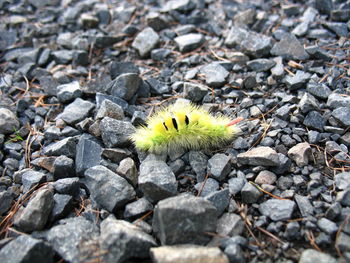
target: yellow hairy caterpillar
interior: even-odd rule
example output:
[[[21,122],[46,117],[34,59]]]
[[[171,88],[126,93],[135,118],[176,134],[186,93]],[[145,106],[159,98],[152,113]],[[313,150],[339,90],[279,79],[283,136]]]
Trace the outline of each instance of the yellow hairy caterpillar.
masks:
[[[180,149],[192,149],[196,150],[204,148],[216,147],[233,139],[240,129],[235,125],[244,118],[238,118],[234,120],[222,115],[218,116],[213,115],[203,108],[190,103],[176,103],[161,110],[151,116],[146,122],[146,126],[141,126],[136,129],[135,133],[131,135],[131,139],[134,143],[137,149],[157,153],[161,153],[179,150]]]

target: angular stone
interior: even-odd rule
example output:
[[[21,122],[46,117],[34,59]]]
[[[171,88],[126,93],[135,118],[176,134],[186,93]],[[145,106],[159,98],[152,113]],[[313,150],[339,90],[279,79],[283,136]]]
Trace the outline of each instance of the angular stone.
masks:
[[[60,102],[65,103],[69,102],[77,98],[81,97],[82,93],[79,82],[77,81],[75,81],[67,84],[59,85],[57,88],[57,97]]]
[[[237,159],[238,163],[243,164],[260,166],[258,165],[265,166],[278,166],[280,163],[278,155],[276,151],[269,147],[267,147],[261,146],[263,147],[258,147],[248,151],[244,153],[238,154]]]
[[[260,58],[261,59],[255,59],[247,62],[247,64],[248,68],[252,71],[258,72],[262,72],[267,71],[274,67],[276,64],[277,63],[273,60]]]
[[[51,222],[53,222],[59,219],[63,218],[68,215],[68,213],[72,210],[73,206],[73,200],[72,196],[68,195],[58,194],[53,195],[54,203],[51,215]]]
[[[213,157],[208,160],[208,171],[215,180],[221,181],[225,179],[230,172],[231,170],[231,165],[230,160],[232,159],[228,156],[224,154],[215,154]]]
[[[328,106],[333,109],[335,109],[339,107],[350,107],[350,98],[349,96],[345,96],[341,94],[337,93],[333,93],[329,95],[327,102],[327,106]]]
[[[189,161],[190,165],[195,173],[196,173],[197,177],[203,177],[203,180],[206,173],[208,158],[206,155],[201,152],[194,151],[190,151],[189,154]]]
[[[254,182],[261,185],[263,184],[267,184],[272,185],[276,182],[277,178],[277,177],[274,173],[267,170],[264,170],[260,172],[255,179],[255,181]]]
[[[132,62],[126,61],[128,62],[119,61],[115,61],[111,64],[110,71],[111,79],[114,79],[119,76],[125,73],[131,73],[140,74],[140,71],[138,67]]]
[[[96,252],[96,250],[92,249],[92,245],[98,246],[97,240],[95,244],[92,242],[99,236],[98,226],[82,217],[74,217],[59,221],[60,224],[53,227],[47,232],[46,238],[53,248],[65,261],[75,263],[80,263],[85,262],[94,258],[92,254]]]
[[[174,40],[179,48],[180,52],[184,53],[187,52],[193,51],[195,49],[199,47],[204,43],[205,39],[203,35],[198,33],[189,33],[191,34],[187,34],[180,36],[176,37]]]
[[[295,90],[303,88],[309,80],[311,76],[312,75],[308,73],[300,70],[298,70],[295,75],[292,76],[288,75],[284,78],[286,79],[284,80],[287,86],[290,90]]]
[[[272,46],[272,40],[270,37],[250,31],[237,27],[232,27],[224,43],[229,47],[237,47],[241,51],[248,55],[258,58],[268,55]]]
[[[83,134],[79,139],[79,141],[76,148],[75,165],[75,170],[77,174],[77,175],[82,176],[87,169],[100,164],[102,160],[102,151],[103,149],[100,142],[98,141],[92,136],[88,134]]]
[[[19,129],[19,126],[20,124],[15,114],[8,109],[4,108],[0,108],[0,134],[9,134],[13,133]]]
[[[124,217],[128,218],[140,216],[145,213],[149,211],[153,210],[153,205],[144,197],[139,199],[138,200],[133,202],[126,205],[124,212]]]
[[[103,221],[102,221],[101,225],[100,248],[104,251],[108,251],[108,253],[104,253],[102,257],[104,262],[109,263],[121,263],[126,261],[131,258],[146,258],[149,256],[149,252],[150,248],[156,246],[156,242],[152,236],[144,232],[138,227],[126,221],[113,219],[112,217],[109,217]]]
[[[37,186],[42,183],[46,182],[46,174],[42,173],[43,172],[38,172],[30,169],[30,170],[25,171],[22,175],[23,192],[25,193],[27,192],[34,187]]]
[[[319,131],[323,131],[326,121],[321,114],[316,111],[310,111],[305,118],[303,122],[304,125],[312,129],[318,130]]]
[[[340,108],[336,108],[332,113],[332,115],[342,126],[346,127],[350,125],[350,120],[349,115],[350,117],[350,107],[338,107]]]
[[[88,188],[92,198],[103,208],[110,212],[114,212],[118,209],[122,207],[127,203],[134,199],[136,194],[133,188],[125,179],[103,166],[97,165],[86,170],[84,174],[85,178],[85,184],[87,188]]]
[[[124,112],[122,107],[115,103],[107,99],[105,99],[102,103],[96,115],[95,119],[101,119],[105,117],[108,117],[113,118],[119,120],[123,120],[124,118]]]
[[[242,219],[239,215],[232,213],[225,213],[218,219],[217,226],[217,232],[219,235],[228,236],[230,237],[239,235],[243,232],[245,225]]]
[[[142,82],[142,80],[137,73],[125,73],[120,75],[110,82],[107,86],[107,90],[109,90],[111,95],[122,99],[128,101],[135,95],[139,88]]]
[[[311,95],[307,93],[305,93],[300,100],[300,101],[298,105],[302,113],[306,113],[312,110],[318,110],[319,108],[319,102]]]
[[[331,89],[327,86],[324,84],[319,83],[315,83],[309,82],[307,85],[307,92],[311,94],[317,98],[322,99],[326,99],[330,96],[331,92]]]
[[[346,190],[337,192],[336,199],[336,201],[341,203],[344,206],[350,206],[350,189],[344,189]]]
[[[53,168],[52,170],[55,181],[56,180],[64,178],[71,177],[75,176],[74,162],[73,159],[69,158],[66,156],[63,155],[56,158],[53,164]]]
[[[154,201],[161,200],[168,197],[173,196],[177,194],[177,182],[174,174],[171,170],[169,166],[163,161],[157,160],[147,160],[147,159],[141,163],[140,168],[140,173],[138,179],[138,184],[140,189],[146,197]]]
[[[184,93],[184,98],[188,99],[194,102],[198,102],[202,101],[203,97],[208,93],[208,87],[204,86],[205,85],[195,83],[185,82],[184,84],[183,95]]]
[[[76,153],[76,138],[72,137],[69,137],[53,143],[52,143],[48,145],[43,148],[43,153],[48,156],[59,156],[64,155],[71,158],[75,157]]]
[[[123,147],[127,146],[131,143],[129,139],[130,135],[134,132],[135,129],[133,125],[129,122],[116,120],[109,117],[104,117],[106,118],[103,118],[100,124],[101,135],[104,143],[107,147]]]
[[[294,198],[296,202],[300,212],[302,216],[303,217],[307,217],[314,214],[314,208],[310,202],[308,197],[307,196],[303,196],[296,194],[294,197]]]
[[[61,194],[65,194],[74,196],[78,194],[79,189],[80,185],[80,182],[78,177],[71,177],[73,178],[68,178],[60,179],[53,183],[53,186],[56,192]]]
[[[141,57],[147,57],[154,48],[156,47],[159,42],[159,37],[157,33],[150,27],[147,27],[144,29],[137,35],[132,44],[132,47],[136,49],[139,53]]]
[[[241,191],[245,184],[247,180],[246,181],[245,177],[236,177],[238,178],[233,178],[229,179],[229,188],[230,194],[234,195],[233,196],[237,194]]]
[[[346,234],[347,233],[340,232],[339,236],[336,239],[335,246],[341,251],[345,252],[345,251],[349,252],[350,250],[350,235]],[[326,261],[329,262],[331,261]]]
[[[321,263],[336,263],[337,261],[337,260],[328,254],[312,249],[305,249],[302,253],[300,259],[299,258],[299,263],[312,263],[316,262]]]
[[[0,216],[5,213],[11,208],[12,204],[12,203],[14,199],[13,195],[8,191],[4,191],[0,192]]]
[[[217,211],[217,215],[220,216],[225,210],[228,206],[230,201],[230,193],[228,188],[224,189],[212,192],[209,194],[205,196],[205,199],[209,201],[215,206]]]
[[[201,68],[200,72],[205,75],[205,80],[207,85],[213,87],[220,87],[224,85],[227,81],[228,75],[229,77],[229,72],[222,66],[219,63],[213,62]]]
[[[342,172],[344,173],[340,173],[336,175],[335,174],[334,180],[335,178],[335,183],[338,189],[342,190],[349,189],[350,187],[350,172]]]
[[[241,190],[242,202],[248,204],[252,203],[256,203],[262,194],[256,187],[251,184],[252,183],[247,182],[243,187]]]
[[[198,183],[195,185],[195,189],[200,193],[199,197],[204,197],[214,192],[219,189],[219,182],[214,179],[210,178],[208,178],[208,179],[200,183]]]
[[[288,155],[292,160],[296,162],[296,164],[300,167],[304,167],[302,166],[308,165],[309,159],[311,157],[312,151],[310,146],[309,143],[305,142],[304,143],[300,143],[294,146],[288,151]]]
[[[294,209],[295,209],[295,202],[288,200],[272,199],[270,199],[264,202],[265,203],[260,204],[259,209],[260,213],[270,218],[271,220],[276,221],[282,221],[286,220],[291,219],[292,214]]]
[[[47,263],[51,263],[55,261],[53,260],[54,254],[52,248],[42,241],[31,237],[30,235],[21,235],[16,238],[3,247],[0,251],[0,257],[2,263],[27,263],[34,262]]]
[[[298,40],[293,34],[285,34],[279,42],[275,43],[270,52],[272,55],[276,56],[280,56],[286,59],[291,60],[289,59],[298,60],[305,60],[309,57],[304,48]]]
[[[65,107],[64,111],[55,118],[57,119],[61,119],[65,121],[66,123],[70,125],[75,124],[80,121],[84,119],[88,116],[95,106],[94,104],[88,101],[77,98],[72,103]]]
[[[215,247],[210,247],[198,246],[189,244],[187,245],[167,246],[163,246],[155,248],[151,248],[150,253],[152,259],[154,263],[175,263],[179,262],[184,263],[200,263],[204,262],[211,263],[230,263],[227,257],[219,248]]]
[[[168,0],[164,6],[163,11],[168,12],[174,10],[181,12],[187,12],[193,10],[196,6],[195,2],[192,0],[170,0],[169,2]]]
[[[162,200],[155,206],[153,221],[153,228],[161,242],[162,245],[182,244],[187,243],[207,245],[211,238],[204,233],[211,232],[215,232],[217,223],[216,210],[214,206],[210,202],[205,200],[202,198],[184,194],[179,196],[172,197]]]
[[[19,210],[16,215],[14,221],[14,225],[26,232],[31,232],[37,230],[42,230],[45,226],[54,204],[53,195],[53,189],[43,189],[38,191],[36,195],[30,200],[28,204],[23,210]]]
[[[324,232],[330,235],[334,235],[337,231],[338,230],[338,226],[334,222],[330,220],[325,218],[322,218],[317,221],[317,223],[318,227]]]

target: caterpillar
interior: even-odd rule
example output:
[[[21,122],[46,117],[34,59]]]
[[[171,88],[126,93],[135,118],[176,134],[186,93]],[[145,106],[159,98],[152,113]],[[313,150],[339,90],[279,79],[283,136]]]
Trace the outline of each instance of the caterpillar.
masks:
[[[147,119],[146,125],[138,127],[130,137],[137,149],[142,151],[146,151],[154,153],[161,153],[180,150],[181,149],[190,149],[197,150],[205,148],[217,147],[233,139],[236,134],[241,130],[235,125],[244,118],[239,118],[232,120],[224,115],[214,116],[202,107],[189,103],[176,103],[160,110]]]

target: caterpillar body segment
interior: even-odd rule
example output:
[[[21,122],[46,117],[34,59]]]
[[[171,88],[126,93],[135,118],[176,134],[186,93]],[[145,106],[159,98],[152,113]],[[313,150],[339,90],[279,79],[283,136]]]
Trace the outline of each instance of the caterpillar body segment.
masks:
[[[161,110],[150,117],[146,122],[147,126],[142,126],[136,129],[136,132],[130,137],[137,149],[157,153],[161,153],[180,150],[184,148],[196,150],[206,148],[217,147],[233,139],[240,130],[234,125],[242,119],[232,120],[225,116],[214,116],[201,107],[191,104],[179,103],[181,104],[175,104]]]

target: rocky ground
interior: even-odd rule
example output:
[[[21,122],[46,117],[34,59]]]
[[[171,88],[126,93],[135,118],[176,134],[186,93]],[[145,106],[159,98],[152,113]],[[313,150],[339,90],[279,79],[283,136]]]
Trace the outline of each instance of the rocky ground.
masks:
[[[158,263],[179,262],[346,262],[350,262],[350,130],[350,54],[349,27],[350,1],[331,0],[280,1],[178,0],[112,1],[36,0],[0,0],[0,50],[1,54],[0,107],[0,262],[154,262]],[[164,106],[184,99],[197,103],[205,108],[233,117],[244,117],[241,135],[228,146],[200,151],[186,150],[159,156],[136,151],[128,138],[137,126],[144,123],[149,114]]]

